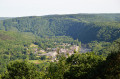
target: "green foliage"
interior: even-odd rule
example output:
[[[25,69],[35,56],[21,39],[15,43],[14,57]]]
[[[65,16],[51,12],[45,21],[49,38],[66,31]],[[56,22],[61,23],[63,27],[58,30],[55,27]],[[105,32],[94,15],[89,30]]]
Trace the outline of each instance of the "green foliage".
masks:
[[[74,15],[58,15],[48,16],[36,17],[38,16],[24,17],[16,18],[0,21],[0,26],[1,30],[10,31],[30,32],[31,32],[36,35],[43,37],[48,36],[69,36],[75,39],[79,39],[80,42],[86,43],[97,40],[100,41],[105,41],[109,42],[114,40],[118,38],[119,38],[120,34],[120,30],[119,32],[120,27],[119,18],[120,18],[120,14],[78,14]]]
[[[19,59],[26,59],[27,58],[27,54],[28,54],[26,50],[26,47],[28,47],[34,39],[35,36],[31,34],[25,34],[27,33],[22,34],[24,33],[15,32],[1,31],[0,32],[0,73],[3,73],[6,69],[6,65],[9,61]]]
[[[100,56],[98,56],[92,53],[88,53],[84,54],[75,54],[68,58],[67,57],[67,62],[69,65],[69,69],[66,73],[65,71],[64,78],[67,79],[85,79],[83,78],[89,79],[91,76],[93,71],[97,65],[103,61],[103,58]]]
[[[48,48],[56,48],[57,46],[62,44],[65,43],[73,44],[74,43],[76,45],[81,42],[78,42],[80,41],[74,40],[71,38],[66,36],[54,37],[56,36],[52,37],[45,37],[41,38],[36,36],[31,33],[27,32],[20,32],[6,31],[2,31],[1,29],[0,34],[0,73],[4,73],[2,72],[6,71],[6,64],[10,61],[18,59],[22,59],[26,60],[24,59],[33,60],[46,59],[46,57],[41,57],[43,58],[37,57],[36,56],[37,53],[35,53],[34,49],[42,49],[46,50]],[[38,45],[38,47],[33,48],[29,46],[32,44]]]
[[[71,56],[67,58],[63,55],[60,55],[59,60],[60,61],[51,62],[49,66],[48,63],[42,63],[37,65],[29,63],[26,61],[15,61],[8,64],[7,69],[9,71],[6,71],[5,75],[2,76],[2,79],[35,79],[119,79],[120,77],[120,51],[114,51],[110,53],[105,61],[104,58],[102,56],[96,55],[93,52],[89,53],[78,54],[74,54]]]
[[[115,40],[112,42],[106,42],[102,41],[102,42],[93,41],[87,45],[92,49],[93,52],[94,50],[95,54],[104,56],[105,57],[109,56],[107,55],[111,53],[111,51],[118,51],[119,49],[119,47],[117,43],[116,45],[116,41],[120,42],[120,38],[116,40]]]
[[[108,78],[111,79],[116,78],[114,79],[119,78],[120,78],[120,61],[119,63],[120,59],[120,51],[116,52],[113,52],[107,57],[106,62],[105,62],[107,67],[106,68],[104,72],[105,74],[103,75],[107,78],[106,79]]]
[[[73,45],[71,44],[78,45],[78,44],[81,45],[81,42],[77,41],[79,40],[74,40],[70,37],[66,36],[50,36],[52,37],[45,36],[47,37],[38,38],[40,37],[36,38],[36,41],[35,39],[34,44],[38,45],[39,47],[45,50],[47,49],[45,48],[57,48],[55,47],[62,48],[58,45],[64,44],[62,43],[67,43]]]
[[[94,75],[90,78],[93,79],[91,78],[102,79],[119,79],[120,77],[120,61],[119,63],[120,59],[120,50],[118,51],[112,51],[111,54],[109,54],[105,61],[101,63],[99,63],[99,64],[94,71]]]
[[[64,77],[63,76],[67,68],[67,65],[65,64],[66,60],[66,58],[63,54],[59,59],[59,62],[54,62],[56,63],[51,62],[49,67],[48,68],[48,74],[46,76],[47,78],[54,79],[64,79]]]
[[[52,62],[48,68],[48,74],[46,76],[47,78],[54,79],[82,79],[86,78],[84,79],[89,79],[93,74],[94,71],[99,64],[100,63],[103,61],[103,57],[102,56],[98,56],[93,53],[87,53],[85,54],[75,54],[71,56],[66,59],[66,58],[63,54],[60,58],[59,56],[59,61],[57,62],[52,63],[54,62]]]
[[[38,76],[40,76],[38,71],[37,70],[37,69],[34,64],[29,63],[25,61],[13,61],[15,62],[11,62],[11,63],[7,65],[7,70],[8,70],[6,74],[1,78],[4,79],[36,79],[40,77]]]
[[[71,56],[66,59],[67,58],[62,58],[57,62],[51,63],[48,69],[48,71],[47,78],[54,79],[119,79],[120,77],[120,51],[115,51],[111,52],[106,59],[106,61],[102,56],[96,55],[93,53],[77,54],[75,54]]]
[[[0,79],[3,79],[1,77],[1,73],[0,75]]]
[[[120,26],[120,14],[77,14],[75,15],[61,15],[45,16],[39,17],[33,16],[29,17],[11,18],[13,19],[0,20],[0,74],[2,74],[2,77],[4,79],[44,79],[48,78],[53,79],[119,79],[120,77],[120,65],[119,61],[120,57],[118,49],[119,49],[119,46],[115,44],[114,40],[115,40],[119,41],[120,35],[120,30],[119,32]],[[68,43],[68,44],[81,46],[81,42],[84,43],[89,43],[89,47],[96,53],[91,53],[79,54],[79,51],[73,51],[77,54],[75,54],[67,58],[63,55],[59,55],[56,61],[51,63],[50,66],[48,63],[45,56],[41,57],[36,57],[37,53],[33,50],[36,49],[42,49],[47,50],[47,48],[54,48],[58,47],[58,49],[63,47],[59,45],[61,45],[64,43]],[[16,61],[12,62],[6,66],[7,63],[14,60],[19,60],[19,59],[35,61],[34,60],[44,59],[43,63],[34,63],[38,65],[31,64],[25,61]],[[35,48],[30,47],[31,43],[38,46]],[[103,56],[107,56],[108,55],[108,56],[105,61],[102,56]],[[97,56],[99,55],[103,55],[101,56]],[[107,54],[111,53],[110,55]],[[72,40],[75,39],[77,40]],[[56,52],[59,53],[58,51]],[[8,69],[7,71],[5,70]]]
[[[106,56],[107,58],[107,56],[111,51],[112,50],[114,49],[112,45],[111,47],[112,44],[109,42],[100,42],[94,41],[88,44],[89,46],[92,50],[93,51],[96,53],[94,54]]]

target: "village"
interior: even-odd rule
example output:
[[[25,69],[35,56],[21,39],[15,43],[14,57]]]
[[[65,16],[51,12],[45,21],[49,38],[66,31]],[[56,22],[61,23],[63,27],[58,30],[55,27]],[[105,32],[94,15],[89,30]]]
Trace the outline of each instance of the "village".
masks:
[[[62,55],[63,53],[66,57],[70,56],[75,53],[80,51],[80,47],[76,45],[67,44],[66,42],[66,44],[64,43],[60,46],[63,46],[63,48],[57,48],[59,47],[53,48],[47,48],[46,50],[40,49],[38,49],[36,45],[32,45],[31,47],[32,47],[34,51],[32,52],[38,56],[46,56],[52,59],[50,60],[52,61],[56,60],[57,55]]]

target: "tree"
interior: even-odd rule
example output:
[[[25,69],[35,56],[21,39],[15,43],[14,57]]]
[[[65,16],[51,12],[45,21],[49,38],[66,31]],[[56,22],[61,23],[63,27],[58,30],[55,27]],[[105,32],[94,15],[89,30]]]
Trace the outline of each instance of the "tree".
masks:
[[[0,79],[1,79],[1,73],[0,75]]]
[[[93,79],[99,79],[97,78],[102,79],[120,79],[120,43],[119,42],[115,42],[118,44],[118,51],[114,50],[107,56],[106,60],[101,63],[99,63],[99,64],[96,68],[94,72],[94,73],[93,77],[91,79],[95,78]]]
[[[35,79],[39,77],[39,74],[36,67],[35,66],[35,65],[28,62],[27,61],[17,60],[18,61],[11,62],[11,63],[7,65],[7,73],[1,78],[5,79],[9,79],[7,78],[12,79]]]
[[[103,61],[103,58],[100,56],[98,56],[93,53],[87,53],[83,54],[75,54],[68,58],[67,59],[67,64],[69,64],[68,68],[70,69],[66,72],[65,71],[64,78],[67,79],[90,79],[91,75],[93,75],[93,72],[96,67],[99,63]]]
[[[98,71],[96,72],[98,73],[95,72],[95,76],[92,78],[98,77],[102,79],[119,79],[120,77],[120,51],[116,52],[116,51],[112,52],[111,51],[111,55],[110,53],[106,59],[106,61],[105,61],[99,65],[95,71]]]
[[[55,63],[51,62],[49,68],[48,66],[48,71],[47,78],[54,79],[64,79],[64,77],[63,77],[65,72],[67,69],[66,61],[66,57],[63,55],[61,55],[58,62],[53,62]]]

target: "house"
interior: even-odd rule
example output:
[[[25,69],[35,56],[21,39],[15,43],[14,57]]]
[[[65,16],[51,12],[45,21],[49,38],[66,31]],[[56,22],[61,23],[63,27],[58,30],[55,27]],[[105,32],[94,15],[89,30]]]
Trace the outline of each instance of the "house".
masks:
[[[45,52],[45,50],[40,50],[40,52]]]
[[[59,50],[59,53],[66,53],[67,51],[67,49],[63,49],[63,48]]]
[[[70,49],[74,51],[75,49],[75,51],[79,51],[79,46],[73,45],[75,46],[71,46]]]

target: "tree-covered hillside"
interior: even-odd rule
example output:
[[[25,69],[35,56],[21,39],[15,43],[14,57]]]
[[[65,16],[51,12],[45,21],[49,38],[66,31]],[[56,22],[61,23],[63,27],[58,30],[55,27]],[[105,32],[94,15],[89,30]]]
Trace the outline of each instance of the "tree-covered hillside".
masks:
[[[39,50],[45,50],[44,52],[45,53],[49,53],[46,50],[48,47],[50,49],[58,47],[60,48],[60,45],[68,43],[66,44],[72,44],[76,45],[80,44],[80,42],[76,40],[73,40],[72,38],[64,36],[58,37],[51,37],[41,38],[29,32],[22,32],[6,31],[0,30],[0,74],[4,72],[6,69],[6,63],[7,65],[9,61],[18,60],[22,59],[25,60],[40,60],[46,57],[43,56],[43,58],[39,56],[38,57],[38,53],[44,53]]]
[[[74,14],[70,15],[60,15],[38,16],[23,17],[15,18],[11,18],[4,20],[0,20],[0,79],[55,79],[119,79],[120,77],[120,62],[119,64],[120,56],[120,14]],[[81,41],[83,47],[87,47],[90,48],[90,51],[85,53],[80,52],[81,48]]]
[[[114,40],[118,38],[119,38],[120,34],[120,14],[74,14],[72,15],[59,15],[43,16],[39,16],[23,17],[10,19],[2,21],[0,21],[0,28],[1,30],[10,31],[30,32],[32,32],[34,34],[42,37],[47,36],[70,36],[75,39],[80,39],[78,40],[84,43],[87,43],[95,40],[100,41],[107,41],[109,42]]]

